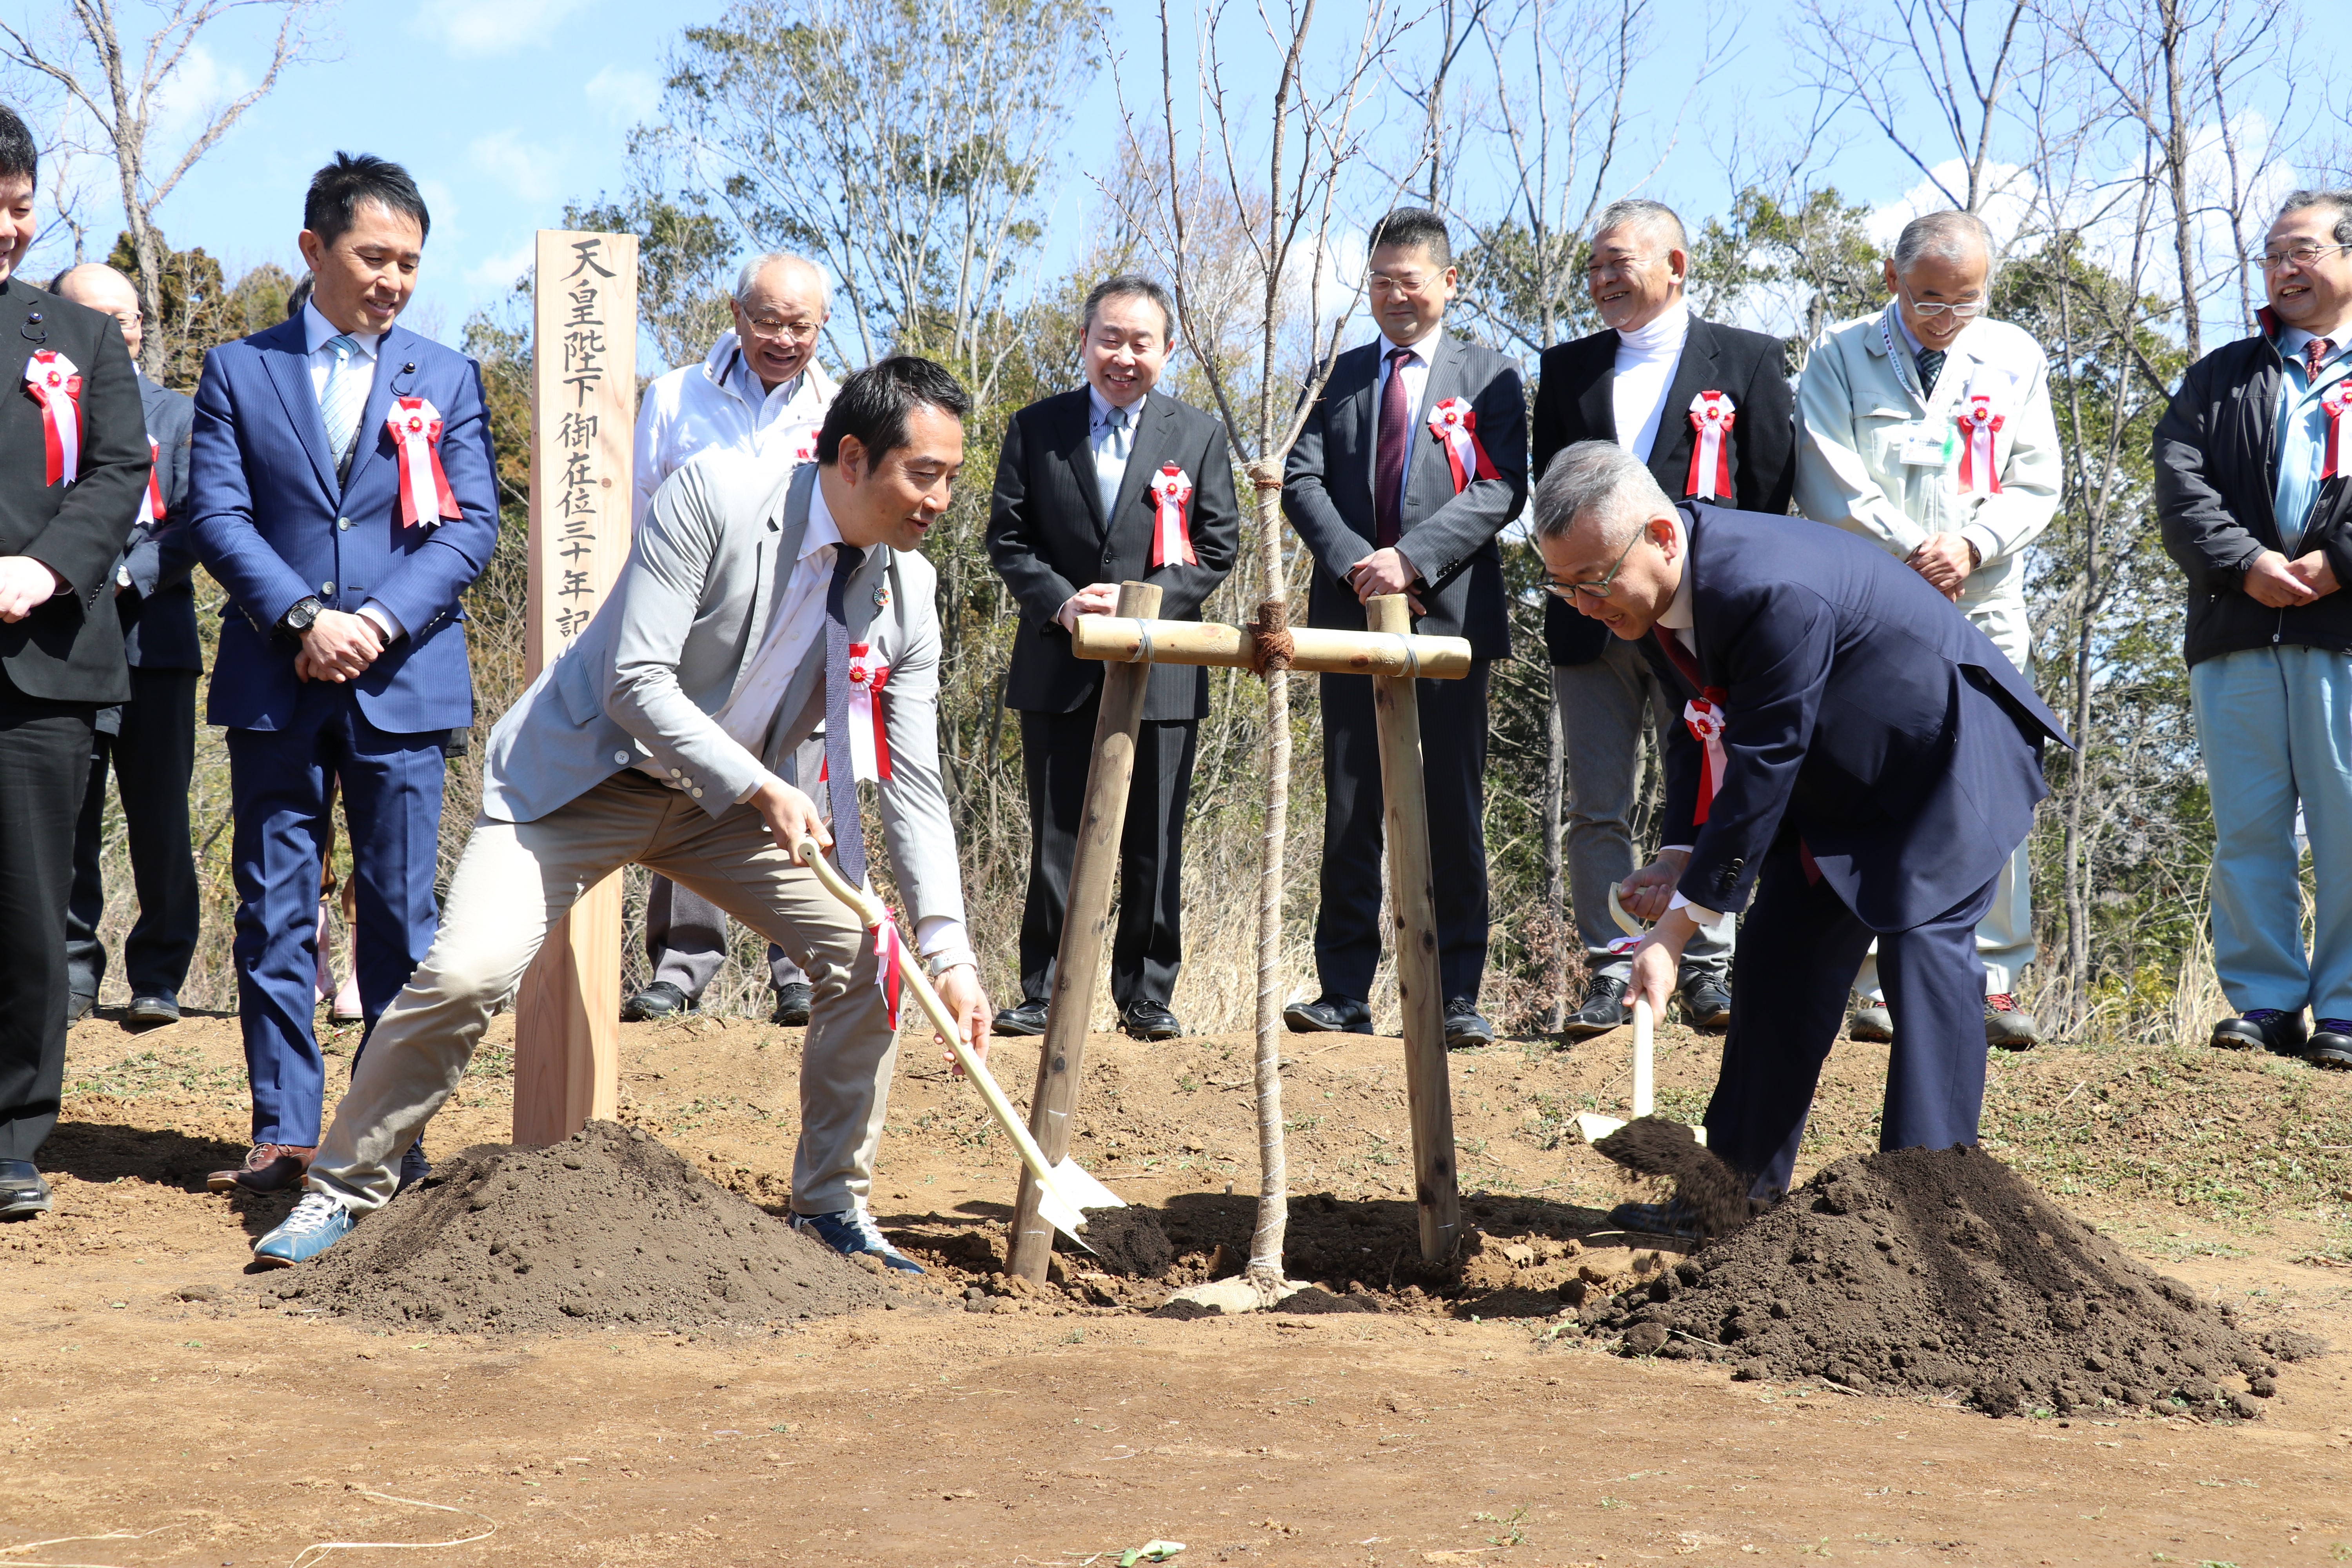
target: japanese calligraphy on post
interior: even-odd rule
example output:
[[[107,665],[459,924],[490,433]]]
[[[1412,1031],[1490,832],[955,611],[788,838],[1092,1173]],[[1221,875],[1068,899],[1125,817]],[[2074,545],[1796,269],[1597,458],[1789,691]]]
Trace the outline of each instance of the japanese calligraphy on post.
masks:
[[[637,238],[635,235],[541,230],[536,246],[534,416],[529,563],[528,664],[533,675],[560,654],[588,624],[626,558],[631,531],[631,437],[635,414]]]

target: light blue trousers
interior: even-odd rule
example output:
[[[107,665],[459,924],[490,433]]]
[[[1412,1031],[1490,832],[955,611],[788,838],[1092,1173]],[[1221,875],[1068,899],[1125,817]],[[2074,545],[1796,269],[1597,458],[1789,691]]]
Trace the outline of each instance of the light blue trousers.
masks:
[[[2283,644],[2211,658],[2190,669],[2192,710],[2209,782],[2216,833],[2211,878],[2212,931],[2216,970],[2227,999],[2236,1010],[2311,1008],[2316,1018],[2352,1019],[2352,655]],[[2316,869],[2315,933],[2307,957],[2303,935],[2295,826],[2299,805]]]

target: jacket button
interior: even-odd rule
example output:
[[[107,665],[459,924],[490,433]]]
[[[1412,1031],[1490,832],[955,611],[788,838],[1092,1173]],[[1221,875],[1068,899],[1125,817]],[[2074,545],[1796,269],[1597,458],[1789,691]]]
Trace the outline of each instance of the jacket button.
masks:
[[[1727,863],[1727,873],[1737,873],[1744,868],[1744,859],[1735,858]]]
[[[698,787],[691,790],[691,795],[693,798],[698,799],[702,797],[704,793],[701,788]]]
[[[614,762],[617,764],[626,764],[629,760],[629,752],[625,750],[619,750],[613,753]]]
[[[674,767],[670,770],[671,777],[676,778],[682,776],[681,770]]]
[[[320,593],[325,595],[332,595],[336,591],[336,585],[332,580],[321,582],[320,588]]]
[[[352,526],[349,518],[338,518],[336,525],[339,531],[346,531]]]

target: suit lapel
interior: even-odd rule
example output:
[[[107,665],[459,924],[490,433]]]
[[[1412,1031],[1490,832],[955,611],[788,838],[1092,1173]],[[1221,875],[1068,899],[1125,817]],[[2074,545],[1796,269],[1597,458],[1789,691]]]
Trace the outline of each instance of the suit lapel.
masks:
[[[339,498],[341,491],[317,396],[310,384],[304,331],[299,317],[269,333],[270,341],[257,345],[268,374],[288,417],[289,425],[311,459],[316,473],[328,498]]]
[[[1070,469],[1073,482],[1081,493],[1098,538],[1106,531],[1108,521],[1103,511],[1091,440],[1091,394],[1082,387],[1074,396],[1074,409],[1061,434],[1064,457]]]
[[[1597,433],[1597,438],[1617,440],[1613,402],[1613,363],[1619,335],[1612,329],[1591,337],[1591,374],[1577,400],[1584,429]]]
[[[1670,496],[1688,493],[1688,453],[1694,438],[1690,424],[1690,405],[1701,391],[1721,390],[1712,326],[1694,315],[1690,320],[1685,344],[1661,410],[1658,432],[1649,455],[1652,470]],[[1737,419],[1741,411],[1735,409],[1734,439],[1737,436]],[[1660,461],[1665,462],[1666,471],[1661,472]]]
[[[417,374],[413,370],[415,334],[394,324],[379,341],[371,386],[356,432],[352,461],[342,489],[346,494],[357,483],[362,465],[379,453],[393,399],[409,395]]]
[[[1387,340],[1383,337],[1341,359],[1335,366],[1327,395],[1332,404],[1328,424],[1335,427],[1344,419],[1362,433],[1361,448],[1364,454],[1364,480],[1368,494],[1372,490],[1377,462],[1377,422],[1374,398],[1379,385],[1379,363]],[[1361,356],[1353,363],[1349,363],[1353,356]]]
[[[771,509],[754,550],[751,611],[747,623],[748,636],[730,692],[730,700],[741,688],[767,634],[769,621],[797,563],[807,526],[810,499],[818,468],[811,463],[794,470],[793,479],[786,486],[781,507]],[[796,674],[779,712],[795,713],[805,696]]]
[[[1156,398],[1147,396],[1110,518],[1105,521],[1106,537],[1112,521],[1124,518],[1135,507],[1147,483],[1165,459],[1174,424],[1173,406],[1163,395]],[[1192,476],[1197,486],[1199,476]]]

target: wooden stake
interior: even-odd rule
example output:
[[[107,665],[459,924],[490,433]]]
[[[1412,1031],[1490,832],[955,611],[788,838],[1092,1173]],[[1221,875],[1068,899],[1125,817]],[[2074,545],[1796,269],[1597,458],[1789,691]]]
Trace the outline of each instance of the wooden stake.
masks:
[[[1394,921],[1394,948],[1403,1024],[1409,1110],[1413,1140],[1420,1240],[1423,1260],[1438,1262],[1449,1258],[1459,1237],[1460,1211],[1431,855],[1415,682],[1410,676],[1373,677],[1384,810],[1384,834]],[[1383,595],[1369,601],[1369,626],[1374,633],[1403,634],[1410,628],[1410,605],[1403,595]]]
[[[637,239],[635,235],[539,231],[536,246],[532,453],[528,556],[526,671],[533,678],[587,626],[626,558],[632,533],[632,437],[635,396]],[[552,931],[518,990],[512,1137],[518,1144],[544,1145],[569,1138],[591,1118],[611,1118],[617,1110],[617,1049],[622,919],[620,878],[616,873],[586,892]]]
[[[1076,657],[1124,663],[1141,656],[1152,663],[1247,668],[1253,665],[1252,641],[1246,629],[1213,623],[1159,621],[1144,617],[1088,616],[1081,619],[1072,647]],[[1296,626],[1289,628],[1295,649],[1291,668],[1294,671],[1389,675],[1414,672],[1423,679],[1459,679],[1467,675],[1473,654],[1466,638],[1340,631]]]
[[[1149,663],[1115,664],[1105,670],[1080,826],[1074,854],[1029,1128],[1048,1166],[1066,1157],[1099,972],[1110,925],[1110,910],[1138,738],[1150,670]],[[1039,1215],[1040,1188],[1025,1165],[1020,1178],[1008,1259],[1008,1271],[1041,1284],[1047,1276],[1055,1232]],[[1122,583],[1117,606],[1119,616],[1148,620],[1157,615],[1162,588],[1133,581]]]

